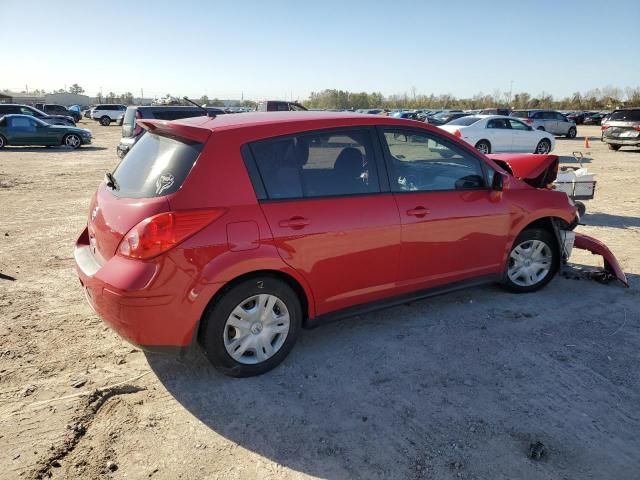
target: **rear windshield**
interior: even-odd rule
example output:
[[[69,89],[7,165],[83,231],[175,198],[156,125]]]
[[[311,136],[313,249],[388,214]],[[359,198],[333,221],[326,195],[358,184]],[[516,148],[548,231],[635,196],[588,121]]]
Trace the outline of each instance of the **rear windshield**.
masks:
[[[178,190],[186,178],[203,148],[203,144],[175,139],[146,132],[114,170],[113,175],[120,189],[114,191],[115,196],[131,198],[146,198],[159,197],[171,194]]]
[[[520,118],[528,118],[528,116],[529,112],[525,110],[521,111],[516,111],[518,110],[511,112],[511,116],[517,117]]]
[[[640,122],[640,109],[636,110],[622,110],[613,112],[610,117],[608,121],[621,121]]]
[[[448,125],[452,125],[467,126],[471,125],[482,119],[480,117],[470,116],[465,116],[456,119],[448,123]]]

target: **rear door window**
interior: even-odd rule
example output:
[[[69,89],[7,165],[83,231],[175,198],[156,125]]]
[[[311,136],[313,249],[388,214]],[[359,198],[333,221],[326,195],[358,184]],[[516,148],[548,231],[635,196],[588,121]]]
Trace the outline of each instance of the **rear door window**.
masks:
[[[164,196],[176,192],[182,185],[202,150],[203,144],[171,138],[146,132],[114,170],[113,175],[119,188],[113,191],[116,196],[131,198],[148,198]]]
[[[638,110],[624,110],[616,111],[612,113],[608,120],[611,121],[621,121],[636,122],[640,122],[640,109]]]
[[[380,188],[371,133],[370,129],[350,129],[304,134],[252,143],[250,147],[269,199],[312,198],[345,195],[370,194],[380,192]]]
[[[527,118],[529,117],[529,113],[526,111],[516,111],[518,110],[511,112],[511,116],[517,117],[520,118]]]

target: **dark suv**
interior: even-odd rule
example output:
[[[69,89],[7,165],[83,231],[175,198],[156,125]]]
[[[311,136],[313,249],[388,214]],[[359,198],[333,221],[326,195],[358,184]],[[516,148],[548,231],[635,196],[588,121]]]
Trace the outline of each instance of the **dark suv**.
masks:
[[[73,117],[60,115],[50,115],[38,109],[28,105],[16,104],[0,104],[0,117],[9,114],[18,114],[29,115],[38,118],[46,123],[54,125],[75,126],[75,123]]]
[[[602,140],[608,144],[609,149],[614,150],[618,150],[623,146],[640,146],[640,108],[630,108],[626,109],[620,109],[613,112],[602,126]]]
[[[255,110],[261,112],[282,111],[305,111],[308,109],[300,104],[296,102],[283,101],[275,100],[271,100],[267,101],[263,101],[259,102]]]
[[[71,117],[76,122],[81,121],[82,117],[81,113],[70,110],[66,107],[62,105],[56,104],[48,104],[36,103],[35,106],[38,109],[50,115],[59,115]]]
[[[136,120],[141,119],[175,120],[192,117],[204,116],[204,111],[200,108],[189,106],[129,106],[126,110],[122,125],[122,137],[117,148],[118,157],[123,158],[146,131],[136,124]],[[226,114],[221,108],[207,107],[210,116],[216,116]]]
[[[533,128],[539,130],[543,130],[557,136],[565,136],[568,138],[575,138],[577,133],[576,123],[570,120],[562,113],[552,110],[547,110],[534,109],[530,110],[515,110],[510,115],[519,118],[520,118]]]

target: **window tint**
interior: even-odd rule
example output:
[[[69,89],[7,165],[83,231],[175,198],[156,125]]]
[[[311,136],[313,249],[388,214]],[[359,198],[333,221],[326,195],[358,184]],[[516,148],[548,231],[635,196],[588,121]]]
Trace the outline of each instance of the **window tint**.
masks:
[[[148,198],[168,195],[178,190],[186,178],[202,149],[203,145],[199,143],[182,141],[146,132],[134,146],[116,168],[113,173],[120,189],[113,192],[116,196],[135,198]]]
[[[385,132],[384,136],[391,156],[390,160],[390,171],[391,189],[396,192],[415,191],[442,191],[486,188],[482,168],[479,160],[469,153],[434,135],[419,133],[412,131],[391,130]]]
[[[20,107],[19,112],[21,114],[33,116],[35,115],[35,111],[26,107]]]
[[[5,117],[0,117],[0,127],[6,127],[7,125],[7,121]]]
[[[487,128],[500,129],[510,129],[510,123],[506,120],[508,119],[492,119],[487,122]]]
[[[16,130],[32,132],[36,130],[36,122],[30,118],[17,116],[10,118],[10,126]]]
[[[611,121],[621,121],[640,122],[640,110],[620,110],[612,113],[608,120]]]
[[[346,130],[338,131],[304,134],[298,136],[274,139],[258,142],[251,145],[252,152],[267,192],[268,199],[315,197],[375,193],[380,191],[371,136],[369,130]]]
[[[518,130],[531,130],[531,128],[519,121],[510,119],[509,122],[511,129]]]
[[[511,113],[511,117],[512,116],[520,118],[527,118],[529,117],[529,113],[525,110],[519,111],[516,110]]]
[[[556,112],[552,115],[559,121],[567,122],[567,118],[565,116],[558,112]]]

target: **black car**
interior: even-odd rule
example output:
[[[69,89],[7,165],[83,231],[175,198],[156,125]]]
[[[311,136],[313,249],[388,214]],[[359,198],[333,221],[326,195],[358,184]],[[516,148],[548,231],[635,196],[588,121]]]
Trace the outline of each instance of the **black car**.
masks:
[[[36,103],[35,107],[49,115],[59,115],[72,117],[74,120],[74,122],[78,122],[83,118],[80,112],[73,111],[62,105],[56,104],[40,104]]]
[[[49,124],[55,125],[76,126],[73,117],[66,115],[50,115],[32,106],[19,104],[0,104],[0,117],[9,114],[17,114],[30,115],[39,119]]]
[[[609,149],[614,150],[618,150],[624,146],[631,146],[640,147],[640,108],[626,108],[613,111],[602,128],[602,140],[608,144]]]
[[[483,109],[477,114],[480,115],[495,115],[508,116],[511,114],[511,110],[508,108],[486,108],[488,109]]]
[[[470,114],[462,112],[456,112],[444,111],[433,116],[427,117],[426,122],[431,125],[438,126],[446,124],[451,121],[456,119],[470,115]]]
[[[136,120],[141,119],[176,120],[184,118],[204,116],[206,112],[201,108],[193,106],[158,106],[131,106],[127,107],[122,123],[122,137],[117,148],[117,153],[118,157],[123,158],[142,136],[145,131],[140,126],[136,125]],[[225,114],[225,111],[219,108],[211,107],[205,107],[208,114],[214,116]]]
[[[256,111],[262,112],[271,111],[305,111],[308,109],[300,104],[296,102],[276,100],[269,100],[267,101],[261,101],[257,103]]]
[[[583,124],[588,125],[601,125],[601,124],[603,120],[606,116],[606,114],[600,113],[595,113],[584,117]]]

